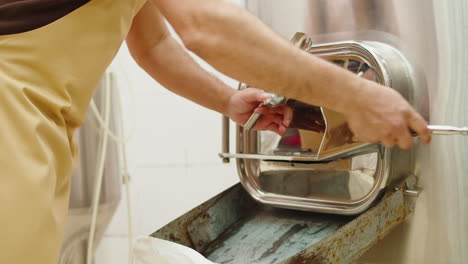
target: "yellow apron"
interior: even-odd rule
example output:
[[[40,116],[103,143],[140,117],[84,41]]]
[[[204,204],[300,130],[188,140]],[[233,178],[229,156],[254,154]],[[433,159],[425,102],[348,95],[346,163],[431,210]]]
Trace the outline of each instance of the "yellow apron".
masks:
[[[131,21],[146,0],[92,0],[64,17],[46,26],[23,33],[0,36],[0,224],[0,263],[31,264],[46,264],[57,263],[68,207],[71,173],[76,152],[72,140],[72,133],[82,122],[90,100],[100,78],[117,52],[131,25]]]

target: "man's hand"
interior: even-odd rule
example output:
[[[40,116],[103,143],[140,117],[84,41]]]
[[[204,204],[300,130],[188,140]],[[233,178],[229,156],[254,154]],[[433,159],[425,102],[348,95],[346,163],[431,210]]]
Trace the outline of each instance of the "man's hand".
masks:
[[[255,130],[270,130],[277,133],[284,137],[286,129],[291,122],[293,113],[290,107],[286,105],[280,105],[274,108],[265,106],[258,108],[258,105],[262,102],[270,98],[272,95],[261,90],[253,88],[249,88],[244,90],[238,91],[231,96],[227,108],[227,115],[234,121],[240,125],[244,125],[249,118],[254,112],[262,114],[254,127]]]
[[[399,93],[390,88],[382,86],[376,83],[365,80],[363,84],[363,89],[364,93],[360,95],[356,95],[353,106],[349,107],[349,111],[344,113],[347,117],[349,126],[355,136],[364,141],[369,142],[374,142],[381,141],[387,148],[396,145],[406,150],[412,146],[412,138],[410,129],[416,133],[424,144],[428,144],[431,140],[431,135],[426,122],[409,104]]]

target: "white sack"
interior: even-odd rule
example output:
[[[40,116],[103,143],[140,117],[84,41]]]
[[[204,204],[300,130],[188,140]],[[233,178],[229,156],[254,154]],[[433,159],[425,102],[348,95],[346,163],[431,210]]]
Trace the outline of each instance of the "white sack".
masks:
[[[135,240],[135,244],[133,249],[135,264],[215,264],[205,258],[198,252],[188,247],[172,242],[151,237],[140,237]]]

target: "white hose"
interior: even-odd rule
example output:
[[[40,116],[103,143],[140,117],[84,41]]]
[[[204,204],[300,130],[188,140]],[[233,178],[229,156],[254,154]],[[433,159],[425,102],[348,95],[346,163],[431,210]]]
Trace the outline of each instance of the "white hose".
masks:
[[[128,263],[133,264],[133,233],[131,211],[132,213],[131,203],[131,199],[129,183],[129,177],[128,162],[126,152],[126,144],[130,138],[125,138],[121,97],[119,89],[115,90],[117,94],[117,106],[120,125],[120,131],[121,137],[118,136],[110,130],[109,123],[109,118],[111,95],[110,74],[106,74],[105,81],[105,88],[104,93],[106,102],[105,105],[107,111],[109,105],[109,112],[105,112],[106,118],[103,119],[93,99],[91,102],[91,109],[98,123],[99,130],[100,135],[104,136],[103,143],[107,144],[107,138],[121,145],[123,166],[123,178],[125,186],[126,197],[127,215],[128,222],[127,223],[129,241],[128,242]],[[87,252],[87,264],[91,264],[93,257],[93,248],[96,224],[97,222],[97,213],[99,205],[99,200],[103,175],[101,167],[105,162],[105,153],[106,146],[102,145],[100,151],[101,155],[99,161],[99,168],[96,180],[96,187],[92,206],[93,212],[90,230],[88,247]],[[135,124],[132,128],[132,132],[135,128]]]
[[[127,213],[128,243],[128,263],[131,264],[133,263],[133,253],[132,255],[133,247],[133,235],[132,222],[131,211],[132,213],[131,206],[131,200],[129,182],[129,176],[128,163],[126,153],[126,140],[121,142],[124,174],[123,176],[125,186],[126,196]],[[122,136],[124,136],[123,117],[122,105],[120,100],[121,98],[119,90],[116,90],[118,99],[117,101],[117,105],[120,124],[120,132]]]
[[[101,128],[96,130],[99,132],[103,129],[114,142],[122,144],[126,144],[133,136],[135,132],[136,126],[135,122],[136,118],[132,118],[132,123],[127,137],[124,136],[123,130],[119,131],[122,132],[120,137],[110,130],[109,127],[104,126],[104,121],[94,101],[95,100],[91,100],[90,106],[93,113],[97,121]],[[132,111],[134,114],[137,110],[137,106],[135,102],[135,98],[133,85],[128,75],[125,71],[119,60],[117,60],[118,65],[121,69],[121,72],[127,84],[127,87],[129,87],[130,93],[129,93]],[[121,97],[119,92],[117,92],[119,100],[119,114],[123,114],[120,101]],[[123,126],[123,123],[120,124]]]
[[[88,240],[87,255],[87,264],[92,264],[93,256],[93,251],[95,235],[95,231],[97,223],[97,215],[103,176],[105,161],[107,150],[108,133],[104,132],[102,142],[98,157],[98,166],[96,178],[96,182],[95,186],[93,199],[92,204],[92,215],[91,220],[90,231]],[[106,73],[105,78],[105,86],[104,92],[105,96],[104,113],[104,118],[103,123],[105,125],[100,128],[109,128],[110,106],[111,91],[110,86],[110,75]]]

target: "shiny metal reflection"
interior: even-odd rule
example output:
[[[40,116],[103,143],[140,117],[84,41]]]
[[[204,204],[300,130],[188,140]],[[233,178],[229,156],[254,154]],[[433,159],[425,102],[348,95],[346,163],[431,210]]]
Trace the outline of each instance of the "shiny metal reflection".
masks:
[[[390,161],[385,149],[375,144],[368,153],[331,161],[318,163],[284,162],[273,160],[258,160],[238,159],[238,166],[242,183],[246,189],[254,198],[263,203],[275,206],[311,211],[339,214],[356,214],[364,211],[378,198],[388,182],[388,165]]]
[[[249,193],[260,202],[276,206],[310,211],[340,214],[356,214],[362,212],[371,206],[387,187],[401,182],[404,177],[410,175],[413,152],[396,149],[387,149],[380,144],[370,144],[358,141],[351,132],[343,116],[331,110],[306,104],[297,100],[289,99],[274,94],[270,99],[261,104],[273,106],[286,103],[293,109],[293,120],[284,137],[268,131],[251,131],[260,115],[252,115],[245,126],[237,128],[237,154],[221,153],[221,158],[236,158],[241,182]],[[409,74],[411,68],[405,58],[394,48],[382,43],[349,41],[329,43],[313,46],[307,34],[297,33],[293,38],[299,48],[336,64],[362,77],[396,89],[410,101],[413,81]],[[245,89],[248,85],[240,84],[239,89]],[[390,168],[390,164],[397,164],[397,169]]]
[[[391,162],[390,152],[378,144],[367,144],[354,140],[343,117],[332,111],[274,95],[270,101],[265,103],[271,106],[286,103],[294,110],[293,119],[285,137],[266,131],[259,132],[251,131],[259,115],[253,115],[243,128],[238,127],[238,154],[222,154],[222,157],[233,157],[237,158],[241,181],[249,193],[256,199],[264,203],[276,206],[305,210],[341,214],[357,214],[370,207],[390,180],[391,175],[387,165]],[[322,46],[312,47],[310,38],[301,32],[292,37],[297,46],[309,52],[324,56],[338,64],[356,73],[374,80],[387,80],[387,73],[380,70],[382,66],[368,53],[354,50],[364,45],[360,43],[334,43],[327,47]],[[334,157],[334,159],[318,161],[320,153],[324,157]],[[240,89],[248,86],[241,84]]]
[[[432,134],[435,135],[463,135],[468,136],[468,127],[461,127],[447,126],[433,125],[429,125],[428,127]]]

